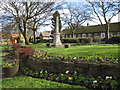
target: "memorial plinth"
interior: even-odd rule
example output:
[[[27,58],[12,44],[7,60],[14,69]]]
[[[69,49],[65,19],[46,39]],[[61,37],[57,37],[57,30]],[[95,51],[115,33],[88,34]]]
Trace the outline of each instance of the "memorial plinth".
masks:
[[[62,45],[60,38],[59,27],[60,23],[59,25],[60,20],[59,22],[60,15],[57,10],[54,14],[56,22],[55,25],[55,31],[54,35],[53,44],[54,47],[58,47],[62,46]]]

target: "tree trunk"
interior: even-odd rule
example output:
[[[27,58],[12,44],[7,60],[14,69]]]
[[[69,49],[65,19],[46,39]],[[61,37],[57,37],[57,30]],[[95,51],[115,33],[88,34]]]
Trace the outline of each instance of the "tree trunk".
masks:
[[[24,34],[23,34],[25,41],[25,45],[29,45],[29,42],[26,35]]]
[[[33,43],[36,44],[36,39],[35,34],[35,30],[33,30]]]
[[[106,29],[106,41],[109,40],[109,34],[110,28],[110,24],[108,22]]]
[[[75,35],[73,31],[72,34],[72,38],[75,38]]]
[[[29,45],[29,42],[27,38],[26,31],[26,23],[27,22],[23,21],[23,26],[24,30],[22,29],[19,22],[20,20],[19,21],[17,17],[16,21],[19,29],[23,36],[25,40],[25,45]]]

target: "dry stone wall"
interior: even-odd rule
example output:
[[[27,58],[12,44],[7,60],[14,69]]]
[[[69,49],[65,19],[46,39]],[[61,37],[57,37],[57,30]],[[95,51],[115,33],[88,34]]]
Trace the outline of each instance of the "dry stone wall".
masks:
[[[68,71],[72,73],[75,71],[80,72],[78,73],[88,74],[92,74],[93,76],[104,75],[110,75],[119,76],[120,74],[120,65],[114,64],[116,65],[112,64],[114,65],[107,65],[99,64],[101,65],[95,64],[81,63],[65,62],[52,60],[48,61],[37,61],[30,59],[32,60],[28,60],[26,65],[27,65],[31,68],[37,71],[44,70],[48,71],[49,72],[62,73],[66,73],[64,72]]]

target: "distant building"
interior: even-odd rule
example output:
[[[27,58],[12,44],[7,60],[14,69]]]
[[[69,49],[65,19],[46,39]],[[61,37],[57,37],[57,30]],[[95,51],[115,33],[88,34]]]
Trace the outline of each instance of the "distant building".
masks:
[[[41,32],[40,35],[40,39],[43,40],[47,40],[52,39],[51,34],[51,32]]]
[[[13,33],[11,34],[12,38],[18,38],[19,36],[20,40],[21,40],[25,41],[23,35],[21,34],[15,33]]]
[[[101,39],[105,38],[105,33],[106,31],[104,27],[100,25],[96,25],[92,26],[86,25],[88,26],[82,26],[75,31],[75,35],[76,39],[78,37],[100,37]],[[120,22],[116,23],[111,23],[110,26],[110,37],[114,35],[120,35]],[[62,37],[65,38],[72,38],[72,31],[71,33],[70,29],[64,29],[62,32]]]
[[[23,35],[22,34],[14,33],[10,33],[12,34],[5,32],[0,32],[0,45],[3,45],[9,43],[7,44],[11,44],[11,40],[13,39],[17,39],[14,41],[14,43],[18,43],[17,42],[18,37],[19,39],[25,41]]]

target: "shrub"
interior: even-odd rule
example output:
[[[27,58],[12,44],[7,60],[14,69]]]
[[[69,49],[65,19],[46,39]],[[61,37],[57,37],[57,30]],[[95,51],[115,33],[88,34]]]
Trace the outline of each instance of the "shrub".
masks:
[[[98,36],[93,38],[93,42],[100,42],[101,40],[102,39]]]
[[[84,42],[84,38],[79,38],[79,42],[82,43]]]
[[[15,44],[14,43],[12,47],[13,49],[15,51],[21,47],[21,45],[16,43]]]
[[[103,38],[102,40],[101,38],[101,41],[105,41],[106,39],[107,38]]]
[[[38,40],[35,42],[39,43],[42,41]]]
[[[35,51],[32,47],[28,47],[24,48],[20,48],[15,51],[20,54],[20,56],[24,57],[30,55],[34,54],[34,50]]]
[[[66,38],[61,40],[63,41],[61,42],[66,43],[79,43],[79,38]]]
[[[82,43],[92,43],[93,42],[93,38],[89,37],[81,39],[80,38],[81,42]]]
[[[20,43],[23,43],[25,41],[21,40],[20,39]]]
[[[46,46],[49,47],[50,47],[50,43],[46,43]]]
[[[29,42],[32,43],[33,43],[33,39],[29,39]]]
[[[120,43],[120,36],[114,36],[110,38],[106,43],[113,44],[115,44]]]
[[[36,37],[36,39],[40,39],[40,37]]]
[[[50,41],[46,39],[43,40],[40,40],[40,42],[46,43]]]

